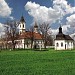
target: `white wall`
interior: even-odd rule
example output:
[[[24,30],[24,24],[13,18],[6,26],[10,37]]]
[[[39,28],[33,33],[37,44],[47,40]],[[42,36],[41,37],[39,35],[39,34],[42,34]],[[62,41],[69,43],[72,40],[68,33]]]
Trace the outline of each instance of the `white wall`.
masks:
[[[37,44],[39,47],[38,48],[40,48],[40,47],[43,48],[44,48],[44,44],[43,40],[35,40],[35,43],[33,44]]]
[[[64,50],[69,49],[73,49],[73,41],[69,40],[68,41],[66,40],[67,41],[63,40],[55,40],[55,50]],[[57,44],[58,42],[59,46],[57,48]],[[61,46],[61,43],[63,43],[63,46]]]
[[[37,40],[34,42],[33,40],[33,48],[35,43],[36,44],[38,45],[38,48],[41,48],[39,47],[44,48],[44,44],[43,40]],[[22,40],[16,40],[20,42],[17,44],[16,43],[16,48],[24,48],[24,39],[20,39]],[[28,44],[28,47],[25,43],[25,48],[31,48],[31,44],[32,43]],[[29,39],[29,41],[30,41],[30,40]]]
[[[24,39],[20,39],[22,40],[16,40],[18,41],[18,45],[17,43],[15,47],[18,48],[24,48],[24,44],[22,43],[24,43]]]
[[[73,41],[66,41],[67,45],[67,49],[73,49]]]
[[[64,50],[65,48],[65,40],[55,40],[55,50]],[[61,43],[63,43],[63,46],[61,48]],[[58,42],[58,46],[57,48],[57,44]]]
[[[24,31],[26,27],[25,28],[25,23],[23,22],[22,24],[20,21],[19,28],[19,35],[21,31],[22,33],[23,29]],[[24,28],[23,26],[24,24]]]

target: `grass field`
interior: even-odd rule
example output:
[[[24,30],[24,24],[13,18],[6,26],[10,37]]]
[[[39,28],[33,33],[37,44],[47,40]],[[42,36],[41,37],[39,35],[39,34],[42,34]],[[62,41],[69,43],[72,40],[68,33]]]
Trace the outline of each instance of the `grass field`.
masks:
[[[0,54],[0,75],[75,75],[75,50],[70,51],[66,50],[68,51],[57,51],[53,50],[45,51],[28,51],[30,50],[26,51],[22,50],[23,51],[1,51]]]

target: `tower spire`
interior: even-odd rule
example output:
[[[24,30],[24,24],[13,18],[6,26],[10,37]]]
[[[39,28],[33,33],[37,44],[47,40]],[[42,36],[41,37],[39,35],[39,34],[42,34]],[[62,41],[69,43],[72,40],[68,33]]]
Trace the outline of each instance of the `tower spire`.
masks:
[[[23,12],[21,17],[20,22],[25,22],[23,15]]]
[[[59,33],[62,33],[62,29],[61,24],[59,28]]]

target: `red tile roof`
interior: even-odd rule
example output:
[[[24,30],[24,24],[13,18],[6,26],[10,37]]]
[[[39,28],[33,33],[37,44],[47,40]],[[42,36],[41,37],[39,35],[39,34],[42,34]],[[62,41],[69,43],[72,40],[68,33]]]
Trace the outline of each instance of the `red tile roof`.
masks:
[[[32,38],[37,40],[41,40],[43,37],[40,33],[30,32],[31,31],[28,31],[24,32],[19,35],[19,39],[31,39]]]

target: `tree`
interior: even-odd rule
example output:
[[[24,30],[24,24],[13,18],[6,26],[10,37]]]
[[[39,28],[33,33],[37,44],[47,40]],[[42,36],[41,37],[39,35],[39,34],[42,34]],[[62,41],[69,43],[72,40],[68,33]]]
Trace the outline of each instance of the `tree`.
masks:
[[[7,21],[5,27],[5,33],[6,37],[5,35],[7,43],[9,42],[7,41],[11,41],[12,47],[12,49],[16,49],[15,48],[16,41],[15,41],[18,37],[18,22],[16,21]]]
[[[31,50],[33,48],[33,44],[34,38],[34,29],[32,25],[30,29],[30,33],[29,36],[30,34],[31,46]]]
[[[47,38],[47,46],[53,46],[53,39],[52,35],[48,35]]]
[[[5,42],[6,50],[8,48],[8,44],[9,38],[8,40],[9,31],[9,27],[5,25],[4,28],[5,26],[5,31],[4,29],[5,35]]]
[[[50,30],[50,25],[45,23],[41,24],[39,26],[39,31],[42,33],[43,37],[42,38],[44,43],[44,47],[45,49],[48,41],[48,37],[50,37],[49,33],[50,35],[51,33],[50,32],[48,33],[49,28]]]

